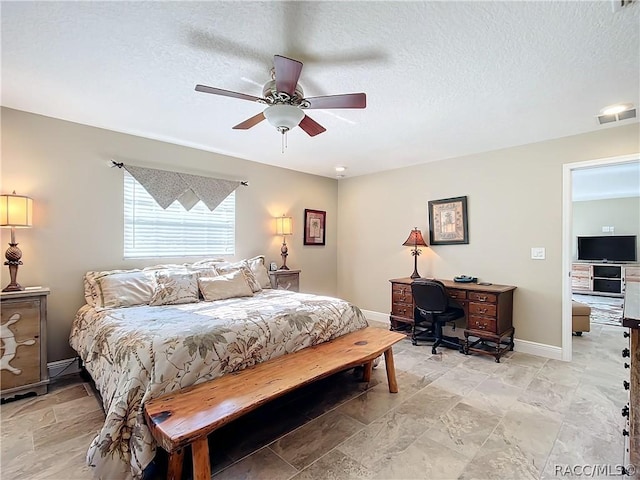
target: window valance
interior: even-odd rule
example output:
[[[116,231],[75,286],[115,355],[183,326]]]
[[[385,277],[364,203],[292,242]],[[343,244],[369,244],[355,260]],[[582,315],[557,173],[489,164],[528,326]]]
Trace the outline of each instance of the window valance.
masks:
[[[114,165],[127,170],[145,189],[164,210],[168,207],[177,199],[187,211],[200,201],[201,201],[212,211],[232,192],[242,184],[247,186],[247,182],[234,181],[194,175],[177,172],[126,165],[113,161]]]

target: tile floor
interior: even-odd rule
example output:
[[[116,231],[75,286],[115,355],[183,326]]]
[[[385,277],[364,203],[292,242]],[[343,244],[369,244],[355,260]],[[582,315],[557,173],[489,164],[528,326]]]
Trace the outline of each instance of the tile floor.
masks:
[[[615,474],[615,465],[624,463],[623,418],[619,412],[628,399],[621,382],[628,377],[619,352],[629,343],[618,326],[594,325],[591,332],[574,338],[574,362],[566,363],[515,352],[495,363],[491,357],[463,355],[443,348],[438,355],[431,355],[429,346],[412,346],[408,340],[395,345],[394,353],[400,393],[388,394],[384,365],[377,367],[368,386],[358,381],[353,371],[345,372],[305,388],[248,415],[210,436],[214,479],[311,479],[540,479],[567,478],[567,465],[610,465],[610,472]],[[53,384],[48,395],[7,402],[0,407],[0,475],[2,479],[91,479],[91,473],[83,463],[87,445],[105,417],[91,390],[79,377],[71,376]],[[148,478],[161,478],[166,461],[161,454],[149,472]]]

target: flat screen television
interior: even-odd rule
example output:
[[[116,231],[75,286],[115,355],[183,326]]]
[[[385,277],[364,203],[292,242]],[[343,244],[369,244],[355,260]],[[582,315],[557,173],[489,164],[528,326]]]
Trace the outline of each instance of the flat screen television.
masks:
[[[636,235],[616,235],[614,236],[581,236],[577,238],[578,256],[578,260],[595,261],[620,262],[637,262]]]

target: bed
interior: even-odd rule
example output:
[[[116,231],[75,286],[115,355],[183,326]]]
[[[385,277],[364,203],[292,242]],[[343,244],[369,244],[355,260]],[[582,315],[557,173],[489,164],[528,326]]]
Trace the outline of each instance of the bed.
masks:
[[[262,288],[249,295],[210,301],[154,305],[146,304],[109,306],[109,289],[117,293],[107,281],[99,281],[103,287],[101,302],[91,302],[87,279],[96,272],[90,272],[85,278],[85,296],[89,300],[77,313],[72,326],[70,341],[102,397],[106,417],[104,425],[90,445],[86,460],[98,478],[140,478],[145,468],[154,458],[156,445],[144,421],[142,405],[149,399],[224,375],[279,356],[330,340],[367,326],[367,322],[360,310],[349,302],[331,297],[268,289],[262,276]],[[132,275],[147,279],[159,276],[156,271],[115,271],[117,276]],[[142,295],[138,284],[134,293],[146,300],[149,289]],[[260,274],[253,279],[259,284]],[[194,277],[200,280],[201,271]]]

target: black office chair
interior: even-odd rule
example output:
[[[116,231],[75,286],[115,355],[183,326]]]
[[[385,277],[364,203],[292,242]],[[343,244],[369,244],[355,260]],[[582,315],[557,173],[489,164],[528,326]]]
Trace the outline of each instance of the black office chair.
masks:
[[[438,346],[442,345],[460,350],[461,346],[457,338],[445,337],[442,331],[444,324],[448,322],[453,322],[458,319],[464,317],[464,311],[461,306],[451,299],[447,294],[443,283],[437,280],[419,278],[413,281],[411,285],[413,297],[416,307],[414,311],[414,325],[412,331],[412,344],[417,345],[418,338],[435,341],[432,347],[432,354],[436,354]]]

